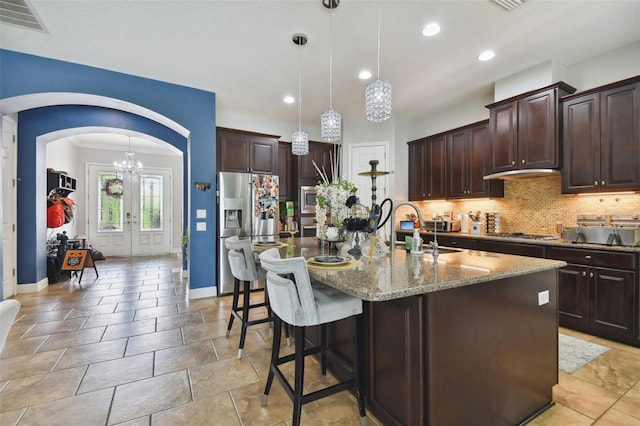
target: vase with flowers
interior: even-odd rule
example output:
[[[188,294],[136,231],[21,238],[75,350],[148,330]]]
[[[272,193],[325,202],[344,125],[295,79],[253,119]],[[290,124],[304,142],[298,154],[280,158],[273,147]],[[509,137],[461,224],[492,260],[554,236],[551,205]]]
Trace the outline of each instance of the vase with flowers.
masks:
[[[356,193],[357,187],[351,182],[343,178],[334,176],[338,166],[332,164],[332,179],[330,180],[325,170],[321,170],[313,160],[313,164],[322,180],[316,186],[316,196],[317,202],[316,215],[316,219],[318,230],[318,237],[322,239],[327,239],[326,229],[328,225],[338,228],[337,232],[339,236],[343,233],[342,225],[348,213],[347,200]]]

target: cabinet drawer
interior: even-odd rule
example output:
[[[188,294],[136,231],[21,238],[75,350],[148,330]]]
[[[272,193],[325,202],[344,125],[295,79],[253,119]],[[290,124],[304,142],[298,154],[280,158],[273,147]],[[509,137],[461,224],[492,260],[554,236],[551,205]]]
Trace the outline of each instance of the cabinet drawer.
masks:
[[[500,253],[526,256],[533,257],[544,258],[545,249],[544,246],[534,245],[529,244],[511,243],[488,240],[479,240],[477,243],[477,249],[479,250]]]
[[[458,248],[465,249],[476,249],[477,244],[477,240],[470,238],[459,238],[446,236],[442,236],[438,235],[438,244],[442,246]],[[429,241],[433,240],[433,236],[427,236]]]
[[[581,249],[576,249],[560,247],[547,247],[547,258],[566,261],[568,263],[611,268],[635,271],[636,267],[636,260],[637,254],[633,253],[625,253],[613,251],[608,251]]]

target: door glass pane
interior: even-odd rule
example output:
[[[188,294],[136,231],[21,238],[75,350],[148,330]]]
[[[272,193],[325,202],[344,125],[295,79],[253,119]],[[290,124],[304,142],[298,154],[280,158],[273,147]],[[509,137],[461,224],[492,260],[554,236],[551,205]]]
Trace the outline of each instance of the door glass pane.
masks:
[[[163,229],[163,176],[159,175],[140,175],[140,207],[141,227],[141,231],[158,231]]]
[[[98,231],[103,232],[123,232],[123,202],[122,198],[123,192],[123,182],[114,172],[98,172],[98,178],[99,194],[98,201]]]

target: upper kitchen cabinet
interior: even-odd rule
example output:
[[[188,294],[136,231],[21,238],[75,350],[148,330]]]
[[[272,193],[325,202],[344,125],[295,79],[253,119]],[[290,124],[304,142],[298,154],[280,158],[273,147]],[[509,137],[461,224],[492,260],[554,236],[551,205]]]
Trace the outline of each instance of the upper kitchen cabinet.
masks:
[[[563,126],[564,164],[562,176],[562,193],[578,193],[612,191],[640,190],[640,76],[562,98],[564,122]]]
[[[492,161],[491,165],[492,173],[502,172],[520,169],[547,168],[559,168],[561,164],[559,144],[559,134],[562,121],[560,114],[559,97],[575,92],[574,88],[562,82],[534,91],[529,92],[486,106],[490,109],[489,132],[492,148]]]
[[[408,193],[409,200],[416,201],[431,199],[444,199],[446,195],[446,134],[440,134],[429,137],[409,142],[408,180],[409,184]]]
[[[217,133],[217,165],[218,171],[233,172],[250,172],[257,173],[274,174],[278,173],[278,142],[279,136],[260,134],[218,127],[216,131]]]
[[[279,186],[280,191],[279,196],[281,201],[294,200],[293,181],[293,171],[292,162],[291,143],[283,142],[279,142],[278,151],[278,166]]]
[[[309,154],[302,156],[297,156],[297,161],[294,160],[295,169],[294,174],[297,178],[297,182],[298,186],[315,186],[322,180],[313,164],[314,161],[320,169],[326,171],[328,178],[332,180],[331,169],[331,161],[332,157],[335,153],[335,145],[330,143],[316,142],[309,142]]]
[[[483,177],[491,172],[491,148],[488,129],[488,121],[484,120],[452,131],[447,133],[447,198],[504,197],[504,182],[500,180],[484,180]]]

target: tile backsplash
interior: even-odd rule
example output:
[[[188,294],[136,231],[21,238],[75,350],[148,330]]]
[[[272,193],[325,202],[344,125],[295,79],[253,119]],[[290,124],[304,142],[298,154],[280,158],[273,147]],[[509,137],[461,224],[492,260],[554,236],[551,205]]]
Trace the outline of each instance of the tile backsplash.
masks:
[[[452,211],[456,214],[481,211],[484,218],[484,212],[500,212],[500,232],[522,232],[534,234],[556,235],[556,222],[562,222],[566,225],[575,225],[577,214],[640,214],[640,194],[619,194],[565,195],[561,194],[561,176],[505,181],[505,197],[501,199],[490,199],[443,201],[427,201],[418,203],[424,217],[429,218],[447,211]],[[404,219],[404,213],[411,213],[410,209],[397,212],[397,220]]]

